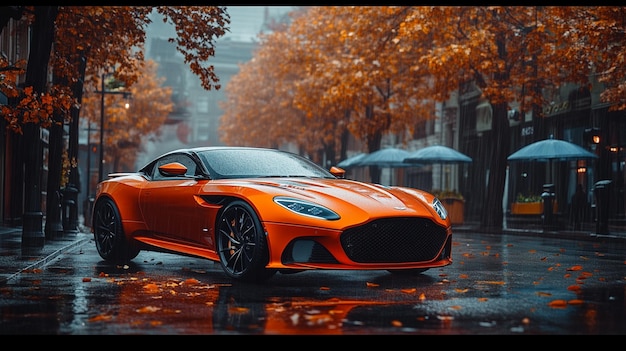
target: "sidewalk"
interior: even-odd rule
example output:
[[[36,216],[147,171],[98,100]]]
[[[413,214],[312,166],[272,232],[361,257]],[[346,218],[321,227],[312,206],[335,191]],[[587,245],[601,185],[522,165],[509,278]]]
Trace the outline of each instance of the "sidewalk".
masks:
[[[73,234],[66,234],[59,239],[46,240],[43,247],[39,248],[22,247],[22,227],[4,227],[0,227],[0,287],[24,271],[40,268],[47,264],[63,253],[86,244],[93,244],[93,235],[88,228],[80,228],[80,232]],[[568,230],[547,230],[537,225],[527,225],[522,228],[507,228],[494,230],[493,234],[523,235],[539,237],[594,241],[614,241],[618,243],[626,243],[626,226],[609,225],[609,234],[596,234],[594,225],[590,222],[580,231]],[[466,222],[458,225],[453,225],[453,232],[478,233],[490,232],[479,228],[479,223]]]
[[[4,285],[10,280],[14,278],[22,272],[39,268],[45,265],[61,254],[79,246],[89,243],[93,239],[93,234],[85,231],[72,234],[66,234],[61,238],[50,240],[46,239],[43,247],[22,247],[22,227],[0,227],[0,287]]]
[[[576,230],[565,227],[551,228],[547,229],[538,224],[508,225],[503,225],[504,228],[491,231],[480,228],[479,222],[464,222],[463,224],[453,225],[453,232],[464,232],[485,233],[533,236],[537,237],[571,239],[585,241],[613,241],[626,243],[626,226],[619,224],[609,224],[608,233],[597,233],[595,223],[588,223],[584,224],[582,229]]]

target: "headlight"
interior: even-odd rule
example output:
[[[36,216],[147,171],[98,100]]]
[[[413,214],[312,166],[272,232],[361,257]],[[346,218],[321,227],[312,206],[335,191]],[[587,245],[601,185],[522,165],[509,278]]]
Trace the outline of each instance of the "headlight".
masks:
[[[444,220],[447,218],[447,212],[445,208],[438,198],[434,198],[433,201],[432,205],[434,209],[443,221]]]
[[[291,211],[298,214],[312,217],[317,218],[329,220],[336,220],[340,218],[340,216],[331,210],[320,205],[302,200],[293,198],[281,197],[275,197],[274,202]]]

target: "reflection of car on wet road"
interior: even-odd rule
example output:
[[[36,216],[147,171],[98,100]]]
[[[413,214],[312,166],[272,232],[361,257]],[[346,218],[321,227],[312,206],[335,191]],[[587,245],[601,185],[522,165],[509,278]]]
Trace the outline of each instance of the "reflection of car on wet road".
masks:
[[[290,273],[311,269],[387,270],[391,272],[414,273],[451,264],[452,233],[450,222],[442,205],[432,194],[412,188],[388,187],[345,179],[343,170],[335,167],[328,171],[303,157],[288,152],[271,149],[239,147],[204,147],[172,151],[156,158],[137,172],[110,174],[108,179],[99,184],[94,209],[92,226],[98,252],[103,259],[121,263],[134,259],[142,249],[171,252],[199,257],[219,262],[228,276],[246,281],[264,281],[277,272]]]

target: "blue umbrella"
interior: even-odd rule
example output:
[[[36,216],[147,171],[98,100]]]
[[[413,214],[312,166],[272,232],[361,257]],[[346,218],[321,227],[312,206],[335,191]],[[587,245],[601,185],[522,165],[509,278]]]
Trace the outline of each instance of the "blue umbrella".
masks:
[[[403,161],[408,164],[413,164],[417,163],[422,164],[448,164],[467,163],[471,163],[472,159],[468,156],[452,148],[441,145],[432,145],[420,149],[409,154]],[[440,182],[443,186],[443,170],[440,173]]]
[[[367,166],[390,167],[392,168],[397,167],[403,167],[420,166],[418,165],[413,165],[404,163],[403,161],[410,153],[409,151],[402,149],[390,147],[388,148],[383,148],[368,154],[358,161],[356,165],[361,166]]]
[[[578,145],[562,140],[555,139],[551,138],[532,143],[523,147],[509,156],[508,156],[507,160],[512,161],[534,161],[545,162],[554,160],[559,161],[590,159],[598,158],[598,156]]]
[[[548,166],[550,170],[552,169],[551,164],[553,160],[560,161],[594,159],[598,158],[598,156],[591,152],[575,144],[563,140],[553,139],[552,134],[549,139],[538,141],[525,146],[508,156],[507,160],[512,161],[528,161],[549,162]],[[551,173],[549,178],[552,178]]]
[[[404,160],[405,163],[435,164],[440,163],[440,164],[451,163],[471,163],[472,159],[468,156],[452,148],[440,145],[434,145],[432,146],[424,147],[408,155]]]
[[[358,166],[358,162],[362,159],[368,154],[365,153],[359,153],[342,161],[337,164],[337,166],[346,169]]]

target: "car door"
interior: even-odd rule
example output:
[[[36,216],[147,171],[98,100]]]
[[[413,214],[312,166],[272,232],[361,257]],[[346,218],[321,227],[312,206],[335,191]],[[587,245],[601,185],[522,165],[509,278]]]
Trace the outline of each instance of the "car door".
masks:
[[[199,181],[193,177],[195,175],[197,166],[194,160],[185,154],[173,154],[164,157],[158,161],[151,176],[150,185],[145,187],[140,193],[140,205],[144,219],[152,233],[172,239],[188,242],[198,243],[202,237],[206,235],[206,221],[201,214],[202,210],[196,201],[195,196],[199,191],[206,180]],[[176,176],[168,176],[159,172],[158,167],[177,161],[187,167],[187,171],[184,175]]]

